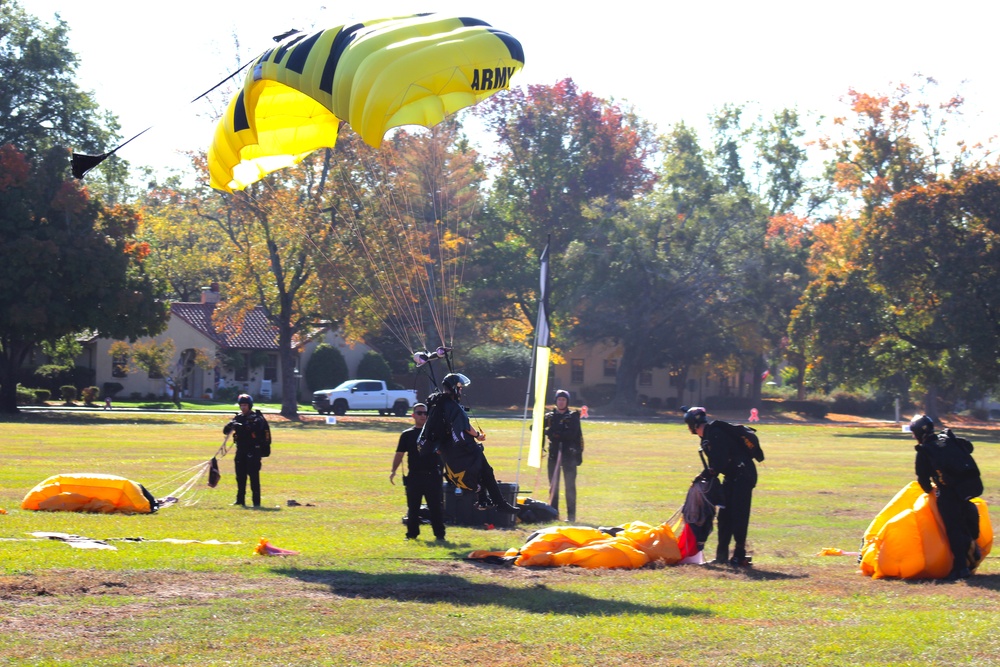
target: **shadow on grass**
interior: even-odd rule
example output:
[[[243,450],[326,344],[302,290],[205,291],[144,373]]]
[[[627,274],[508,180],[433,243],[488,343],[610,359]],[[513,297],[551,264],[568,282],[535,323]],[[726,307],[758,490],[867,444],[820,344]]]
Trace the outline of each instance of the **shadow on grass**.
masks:
[[[329,429],[338,430],[363,431],[398,434],[413,425],[413,419],[394,417],[378,417],[372,416],[371,420],[345,420],[341,418],[336,425],[328,425],[323,421],[314,419],[291,422],[272,423],[272,428],[287,428],[311,430],[325,430]]]
[[[0,415],[0,423],[49,424],[83,425],[110,424],[125,422],[133,424],[177,424],[177,418],[161,417],[153,415],[133,414],[122,412],[115,413],[111,419],[108,412],[98,412],[90,413],[63,411],[37,412],[24,412],[15,415],[5,414]]]
[[[966,585],[970,587],[980,588],[995,591],[1000,591],[1000,574],[972,574],[974,575],[963,580]]]
[[[704,569],[740,576],[747,579],[758,581],[772,581],[785,580],[806,579],[810,578],[808,574],[793,574],[784,572],[765,570],[758,567],[735,568],[728,565],[707,564],[702,566]]]
[[[288,569],[274,572],[308,583],[326,585],[332,594],[349,598],[394,600],[404,602],[438,603],[442,602],[463,606],[497,605],[532,613],[552,613],[576,616],[600,616],[626,614],[668,615],[684,617],[693,616],[712,616],[711,612],[705,609],[680,605],[648,605],[619,600],[609,600],[567,591],[554,590],[544,585],[535,585],[529,587],[473,582],[459,576],[437,573],[403,573],[371,574],[348,570],[308,570]]]

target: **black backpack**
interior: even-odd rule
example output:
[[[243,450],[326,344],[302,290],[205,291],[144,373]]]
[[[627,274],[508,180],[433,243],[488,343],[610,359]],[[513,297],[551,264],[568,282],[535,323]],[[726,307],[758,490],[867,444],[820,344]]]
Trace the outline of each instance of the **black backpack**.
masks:
[[[741,424],[728,424],[729,433],[748,450],[749,456],[758,462],[763,462],[765,458],[760,442],[755,429]]]
[[[427,398],[428,417],[418,437],[417,445],[419,454],[424,457],[428,457],[437,452],[440,441],[444,439],[448,432],[449,426],[445,417],[444,400],[444,394],[436,391]]]
[[[271,455],[271,444],[272,440],[269,425],[259,409],[254,411],[258,419],[262,422],[263,426],[262,433],[264,438],[257,445],[261,458],[268,457]]]

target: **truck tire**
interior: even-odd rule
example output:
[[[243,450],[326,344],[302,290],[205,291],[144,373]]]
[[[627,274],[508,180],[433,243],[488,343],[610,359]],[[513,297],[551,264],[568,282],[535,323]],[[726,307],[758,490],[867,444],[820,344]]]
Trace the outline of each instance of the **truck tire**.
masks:
[[[343,416],[347,412],[348,408],[348,404],[346,400],[342,399],[337,399],[333,404],[332,409],[333,413],[338,416]]]
[[[405,416],[408,410],[409,406],[408,402],[404,399],[400,399],[395,402],[393,407],[393,411],[396,416]]]

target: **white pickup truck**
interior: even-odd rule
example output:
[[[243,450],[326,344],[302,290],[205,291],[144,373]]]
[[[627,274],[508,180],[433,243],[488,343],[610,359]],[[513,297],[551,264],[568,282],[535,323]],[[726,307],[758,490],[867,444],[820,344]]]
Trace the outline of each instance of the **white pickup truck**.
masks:
[[[343,415],[349,410],[378,410],[380,415],[392,413],[398,416],[405,416],[411,406],[417,402],[416,390],[389,390],[384,381],[374,380],[358,379],[344,382],[333,389],[320,390],[313,393],[312,404],[315,410],[321,414]]]

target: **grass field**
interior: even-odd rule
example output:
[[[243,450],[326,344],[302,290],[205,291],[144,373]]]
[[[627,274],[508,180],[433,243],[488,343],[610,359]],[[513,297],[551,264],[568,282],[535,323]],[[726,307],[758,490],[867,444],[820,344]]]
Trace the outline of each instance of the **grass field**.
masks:
[[[756,566],[747,572],[712,566],[653,567],[636,571],[548,570],[483,565],[463,560],[474,549],[503,549],[522,544],[534,526],[501,531],[449,526],[448,542],[403,541],[404,490],[387,482],[396,439],[407,419],[342,417],[337,424],[272,422],[275,445],[262,473],[264,510],[235,509],[231,457],[222,460],[223,480],[216,490],[204,489],[197,504],[134,517],[21,511],[20,500],[31,487],[49,475],[65,472],[98,472],[125,475],[163,495],[171,490],[157,484],[210,457],[221,442],[219,415],[134,415],[99,412],[90,414],[32,415],[4,421],[0,480],[0,589],[0,665],[958,665],[1000,665],[1000,567],[991,555],[973,578],[960,583],[875,581],[857,574],[854,558],[815,556],[825,546],[855,550],[867,523],[912,476],[913,448],[897,427],[763,425],[759,431],[767,455],[755,495],[749,545]],[[587,453],[579,477],[579,524],[614,525],[636,520],[659,524],[677,510],[698,468],[697,441],[680,425],[605,422],[586,422]],[[519,420],[482,420],[491,462],[502,481],[514,481],[522,426]],[[991,505],[997,497],[996,471],[1000,470],[1000,431],[961,429],[974,443]],[[147,541],[112,541],[118,550],[78,550],[60,542],[30,539],[34,531],[67,532],[100,539],[143,538]],[[260,536],[301,555],[284,559],[255,556],[252,550]],[[523,466],[519,484],[538,499],[546,495],[534,469]],[[237,541],[238,545],[176,544],[148,541],[166,538]]]

